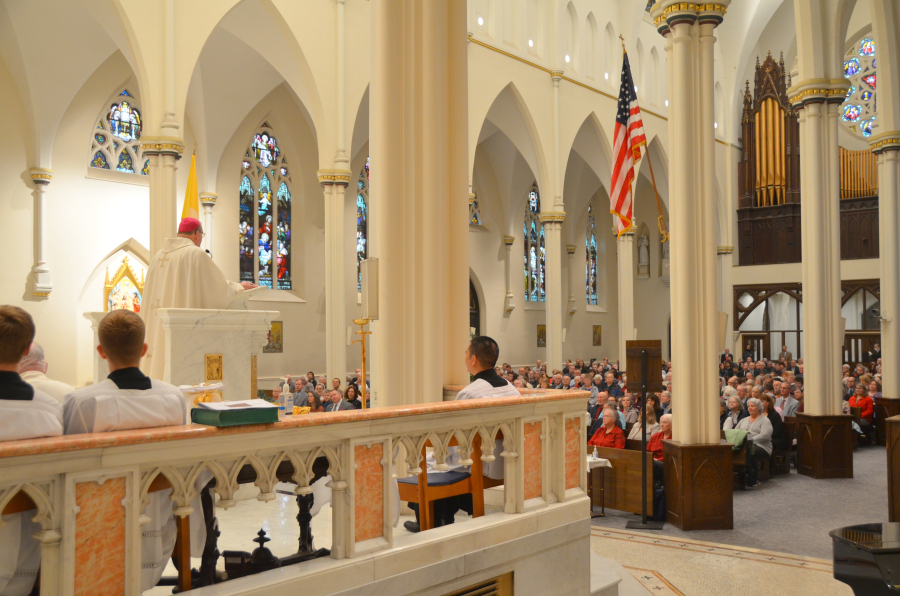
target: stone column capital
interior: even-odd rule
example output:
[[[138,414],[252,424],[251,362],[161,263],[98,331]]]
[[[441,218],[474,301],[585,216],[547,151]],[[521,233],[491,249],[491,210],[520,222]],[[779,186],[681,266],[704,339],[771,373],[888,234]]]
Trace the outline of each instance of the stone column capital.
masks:
[[[846,79],[809,79],[797,83],[787,90],[787,94],[791,103],[795,110],[802,110],[807,104],[833,103],[838,104],[843,103],[850,85]]]
[[[887,151],[896,151],[900,150],[900,131],[885,131],[873,137],[869,140],[871,151],[877,155]]]
[[[577,249],[578,248],[574,245],[566,245],[566,250],[569,255],[574,255]]]
[[[561,224],[565,219],[566,214],[562,211],[551,211],[547,212],[543,212],[539,214],[539,219],[542,224],[553,223]]]
[[[53,174],[53,170],[42,168],[31,168],[29,171],[33,183],[37,185],[46,185],[51,182]]]
[[[143,154],[148,156],[159,155],[172,155],[176,159],[180,159],[184,151],[184,143],[182,139],[176,137],[162,136],[156,137],[145,137],[142,139],[141,146]]]
[[[551,79],[552,79],[554,83],[558,85],[559,82],[562,78],[564,74],[564,71],[560,70],[552,70],[550,71]]]
[[[349,185],[352,174],[349,170],[333,169],[324,169],[318,171],[317,174],[319,183],[323,186],[339,185],[345,187]]]
[[[200,202],[203,206],[211,208],[215,206],[217,202],[218,196],[216,193],[209,192],[199,193],[199,198]]]
[[[503,241],[505,245],[509,247],[510,246],[514,243],[516,237],[512,236],[503,236]]]
[[[732,254],[734,250],[734,246],[719,245],[721,246],[717,246],[717,255],[728,255]]]

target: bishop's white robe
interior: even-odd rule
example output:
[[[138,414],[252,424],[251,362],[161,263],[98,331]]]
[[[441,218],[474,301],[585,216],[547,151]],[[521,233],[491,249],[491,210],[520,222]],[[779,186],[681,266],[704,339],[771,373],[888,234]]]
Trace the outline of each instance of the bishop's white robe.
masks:
[[[141,368],[146,375],[154,379],[165,379],[165,332],[156,311],[162,308],[225,309],[236,292],[243,290],[240,284],[227,281],[222,273],[206,252],[188,239],[178,237],[165,240],[163,247],[153,258],[147,274],[141,312],[147,331],[148,352],[142,361]]]
[[[113,380],[108,379],[79,390],[67,396],[64,406],[65,431],[67,435],[181,425],[187,423],[187,407],[183,394],[176,387],[161,381],[151,380],[152,389],[120,389]],[[146,591],[157,584],[174,549],[177,529],[174,513],[174,503],[171,499],[172,489],[148,494],[149,503],[142,511],[151,519],[142,528],[141,554],[142,558],[141,589]],[[205,469],[194,484],[199,495],[190,502],[194,510],[190,517],[190,536],[192,557],[201,557],[206,539],[206,528],[199,493],[214,475]]]
[[[42,529],[38,523],[32,521],[35,512],[24,512],[2,516],[3,525],[0,529],[0,569],[0,596],[24,596],[30,593],[35,583],[40,563],[40,543],[33,535]],[[63,435],[62,407],[59,402],[36,389],[32,400],[12,400],[0,399],[0,441],[18,440]]]

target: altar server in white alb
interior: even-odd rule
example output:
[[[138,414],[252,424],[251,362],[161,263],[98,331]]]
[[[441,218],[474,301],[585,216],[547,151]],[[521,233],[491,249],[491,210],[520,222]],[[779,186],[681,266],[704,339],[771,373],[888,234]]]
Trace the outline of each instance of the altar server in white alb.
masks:
[[[0,441],[19,440],[62,435],[63,430],[62,407],[57,400],[36,389],[21,379],[17,371],[20,359],[28,354],[35,335],[35,327],[31,316],[20,307],[0,305]],[[32,521],[35,511],[3,515],[0,530],[0,596],[25,596],[31,592],[36,582],[40,563],[40,543],[33,535],[42,530],[41,525]]]
[[[142,370],[153,379],[163,379],[165,372],[165,332],[157,313],[159,308],[225,309],[236,292],[257,287],[249,282],[238,283],[227,281],[208,253],[200,247],[204,232],[198,219],[187,217],[180,222],[177,237],[166,239],[161,250],[153,257],[147,274],[141,312],[146,326],[148,349],[141,366]]]
[[[101,357],[108,361],[110,373],[106,380],[76,391],[67,396],[64,405],[64,425],[66,435],[182,425],[186,424],[188,414],[185,399],[179,389],[167,383],[149,378],[137,368],[141,358],[147,349],[144,324],[139,315],[127,310],[117,310],[109,313],[100,322],[98,332],[100,344],[97,349]],[[157,584],[174,548],[176,537],[176,523],[173,515],[174,503],[170,498],[172,491],[168,489],[148,494],[149,504],[142,511],[152,520],[142,526],[142,590],[150,589]],[[195,512],[190,515],[192,556],[201,557],[206,535],[200,498],[198,497],[191,502]],[[211,474],[198,481],[200,490],[211,478]]]

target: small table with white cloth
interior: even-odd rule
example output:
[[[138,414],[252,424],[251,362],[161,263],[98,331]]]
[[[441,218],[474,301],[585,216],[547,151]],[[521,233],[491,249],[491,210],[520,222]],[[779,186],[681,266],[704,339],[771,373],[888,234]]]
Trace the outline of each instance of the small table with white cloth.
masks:
[[[613,468],[608,459],[598,458],[589,455],[587,456],[588,480],[588,494],[591,504],[591,518],[600,517],[605,517],[605,496],[604,492],[605,476],[605,468]],[[593,475],[596,468],[601,475],[600,482],[599,498],[601,509],[601,513],[594,512],[595,502],[595,496],[593,493]]]

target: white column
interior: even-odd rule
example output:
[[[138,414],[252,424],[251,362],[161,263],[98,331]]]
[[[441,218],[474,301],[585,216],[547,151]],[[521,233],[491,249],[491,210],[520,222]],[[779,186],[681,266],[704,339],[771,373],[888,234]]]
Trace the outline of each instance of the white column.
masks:
[[[345,191],[350,179],[350,170],[331,170],[318,173],[324,192],[326,241],[325,259],[326,343],[325,349],[326,359],[326,368],[328,379],[337,378],[343,380],[346,374],[346,329],[349,323],[346,315],[345,292],[346,285],[345,256],[347,237],[343,227],[345,210]]]
[[[883,318],[881,324],[882,376],[882,392],[884,396],[894,398],[900,397],[900,378],[894,365],[900,358],[900,298],[900,242],[898,242],[897,231],[900,227],[900,150],[900,132],[894,131],[875,138],[872,142],[873,149],[878,156],[879,188],[880,284],[881,314]]]
[[[576,245],[567,245],[566,249],[568,256],[568,306],[567,310],[568,314],[573,314],[576,312],[578,302],[576,298],[576,293],[575,289],[576,285],[577,274],[574,256],[577,250]]]
[[[740,357],[741,351],[736,349],[734,344],[733,321],[733,246],[719,245],[717,249],[719,278],[718,303],[718,310],[727,314],[727,318],[724,338],[717,336],[717,342],[724,345],[717,345],[717,351],[721,352],[727,347],[736,359]]]
[[[652,10],[658,29],[667,39],[670,92],[669,121],[671,166],[670,170],[670,225],[675,232],[670,239],[673,387],[675,398],[686,407],[673,409],[673,438],[683,444],[719,443],[719,429],[716,404],[719,391],[716,377],[718,345],[717,271],[715,221],[714,96],[714,29],[722,20],[728,2],[696,5],[663,0]]]
[[[371,256],[379,259],[379,319],[373,325],[373,400],[375,406],[441,401],[445,384],[464,384],[469,380],[462,356],[468,343],[468,285],[467,66],[466,3],[449,0],[373,0],[371,10],[373,48],[370,93],[370,137],[372,161],[378,168],[371,181]],[[441,374],[434,374],[436,363],[440,363]]]
[[[553,127],[554,139],[553,156],[553,200],[542,202],[540,217],[545,236],[546,336],[547,349],[546,356],[548,371],[556,368],[561,369],[563,364],[562,347],[562,301],[563,293],[561,269],[562,261],[562,239],[561,228],[565,218],[560,175],[559,104],[559,83],[563,74],[562,71],[551,71],[551,78],[553,85]]]
[[[617,270],[618,274],[617,281],[618,325],[619,331],[618,350],[615,357],[619,362],[620,370],[625,370],[627,365],[626,360],[626,341],[634,339],[634,238],[634,231],[622,235],[616,240],[617,252]]]
[[[791,101],[798,112],[801,154],[801,185],[803,192],[801,215],[803,222],[802,246],[803,328],[802,353],[804,364],[805,414],[841,415],[840,380],[842,344],[839,211],[840,207],[838,135],[838,109],[848,84],[840,80],[829,81],[813,80],[800,82],[791,89]]]
[[[212,255],[213,239],[213,209],[217,202],[217,194],[209,192],[199,193],[199,198],[200,202],[204,208],[204,221],[203,228],[205,233],[204,242],[204,246]]]
[[[506,247],[505,280],[505,284],[506,290],[505,294],[504,307],[505,312],[511,312],[515,309],[514,298],[511,282],[512,276],[512,262],[513,264],[511,253],[512,247],[515,240],[515,236],[504,236],[503,241]]]
[[[40,577],[40,594],[47,596],[57,596],[60,591],[59,573],[60,569],[60,553],[61,533],[57,529],[43,530],[34,536],[40,541],[41,554]]]
[[[32,271],[33,281],[33,296],[41,298],[47,298],[53,289],[49,266],[46,261],[46,211],[45,198],[46,188],[52,179],[52,170],[41,168],[31,168],[30,173],[34,186],[34,263]]]
[[[177,210],[176,165],[183,152],[184,146],[182,140],[174,137],[148,137],[142,140],[143,155],[149,159],[150,198],[149,209],[150,231],[150,255],[151,259],[161,248],[166,238],[174,237],[177,232],[178,215]]]

